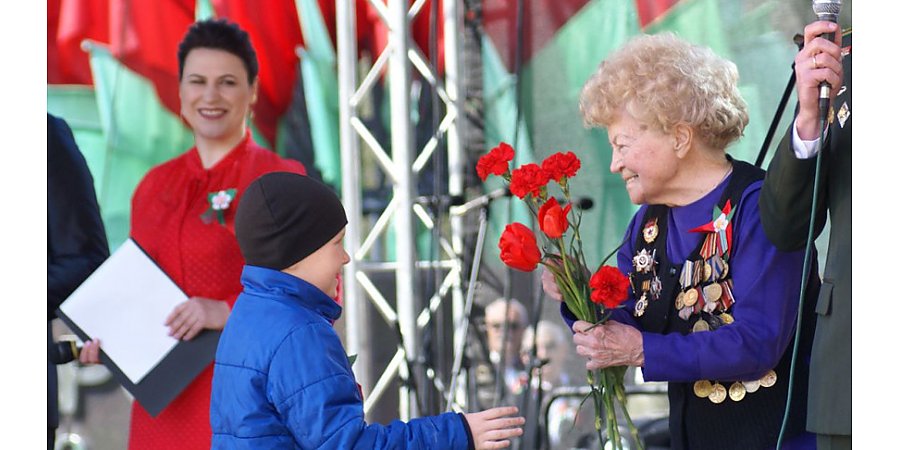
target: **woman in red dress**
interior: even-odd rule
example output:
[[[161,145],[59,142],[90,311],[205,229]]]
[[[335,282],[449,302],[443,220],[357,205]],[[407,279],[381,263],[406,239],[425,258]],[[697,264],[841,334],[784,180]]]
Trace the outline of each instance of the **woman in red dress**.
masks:
[[[246,125],[252,104],[256,101],[258,67],[255,52],[246,33],[235,24],[224,21],[204,21],[193,24],[178,49],[181,114],[193,131],[195,146],[185,153],[150,170],[137,187],[132,200],[131,236],[190,298],[177,306],[167,318],[166,324],[175,339],[189,340],[205,329],[222,330],[241,288],[240,275],[244,263],[234,233],[234,215],[244,190],[256,177],[269,172],[284,171],[306,174],[300,162],[284,159],[254,143]],[[137,401],[132,404],[129,449],[209,449],[211,444],[209,412],[213,367],[212,362],[183,392],[156,417],[152,417]],[[96,343],[90,343],[84,350],[96,354]]]

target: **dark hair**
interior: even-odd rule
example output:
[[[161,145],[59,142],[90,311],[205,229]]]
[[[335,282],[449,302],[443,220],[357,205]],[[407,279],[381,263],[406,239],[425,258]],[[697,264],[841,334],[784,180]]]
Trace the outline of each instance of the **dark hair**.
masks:
[[[258,65],[256,53],[250,41],[249,35],[235,23],[222,19],[209,19],[194,23],[187,32],[178,47],[179,80],[182,79],[185,60],[190,51],[196,48],[205,48],[222,50],[233,54],[241,59],[248,74],[248,82],[252,84],[258,75]]]

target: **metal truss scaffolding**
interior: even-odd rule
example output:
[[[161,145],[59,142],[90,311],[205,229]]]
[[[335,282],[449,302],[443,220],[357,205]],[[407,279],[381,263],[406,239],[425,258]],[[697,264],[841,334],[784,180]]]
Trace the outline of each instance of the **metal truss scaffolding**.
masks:
[[[456,0],[443,0],[444,60],[444,78],[440,78],[437,70],[410,37],[412,20],[425,9],[426,0],[367,0],[388,30],[387,44],[381,55],[373,55],[371,67],[359,80],[356,21],[356,0],[337,0],[339,98],[340,102],[340,135],[342,166],[342,197],[349,221],[345,236],[345,245],[353,260],[345,267],[343,287],[346,317],[346,342],[349,353],[359,355],[353,371],[366,394],[364,408],[366,414],[387,391],[392,381],[400,379],[399,416],[403,421],[421,415],[419,395],[426,383],[441,393],[442,400],[457,408],[466,406],[463,397],[450,393],[440,375],[418,363],[423,358],[422,331],[443,301],[452,301],[453,330],[463,329],[462,265],[459,256],[462,251],[462,219],[458,216],[449,219],[450,240],[442,239],[436,260],[421,260],[416,245],[416,237],[422,226],[430,230],[447,224],[436,223],[426,209],[415,201],[419,196],[417,185],[418,175],[429,162],[440,145],[446,144],[448,176],[446,189],[450,196],[462,197],[464,158],[460,143],[459,115],[461,110],[458,43],[460,18]],[[444,112],[437,129],[421,148],[414,146],[411,101],[413,78],[429,85],[437,94]],[[363,215],[363,161],[373,161],[392,188],[390,201],[371,226]],[[400,345],[378,380],[365,369],[374,363],[372,348],[380,343],[369,332],[371,307],[377,311],[391,329],[398,330]],[[380,78],[389,89],[390,117],[389,142],[380,142],[361,117],[362,106]],[[373,273],[393,273],[397,282],[395,309],[373,281]],[[441,268],[443,277],[427,302],[416,278],[422,271]],[[373,248],[389,241],[391,258],[383,257]],[[465,335],[455,330],[452,348],[461,350]]]

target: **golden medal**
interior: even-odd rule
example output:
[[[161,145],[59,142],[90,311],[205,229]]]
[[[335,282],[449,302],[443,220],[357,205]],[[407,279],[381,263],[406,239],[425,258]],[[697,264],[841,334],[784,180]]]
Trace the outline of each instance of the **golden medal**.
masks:
[[[709,325],[705,320],[701,319],[699,319],[693,326],[692,332],[696,333],[697,332],[709,331],[710,329]]]
[[[746,392],[748,393],[752,393],[756,392],[759,388],[760,384],[759,380],[753,380],[751,381],[743,381],[742,383],[744,386]]]
[[[726,325],[734,322],[734,317],[727,313],[722,313],[718,316]]]
[[[761,386],[767,388],[772,386],[776,383],[777,379],[777,373],[773,370],[769,370],[759,381]]]
[[[703,264],[703,281],[707,281],[711,278],[712,274],[712,267],[709,263],[708,261],[704,261]]]
[[[690,307],[694,306],[697,302],[698,298],[698,294],[695,288],[692,288],[685,293],[684,298],[684,304],[686,307]]]
[[[703,398],[707,398],[711,394],[713,390],[713,386],[709,380],[697,380],[693,386],[694,392],[697,397]]]
[[[746,390],[743,384],[739,380],[731,385],[728,391],[729,397],[732,401],[739,402],[744,398],[746,394]]]
[[[680,310],[685,307],[684,299],[685,295],[684,292],[680,292],[676,297],[675,304],[675,308],[676,310]]]
[[[725,387],[717,382],[712,386],[712,391],[709,396],[710,401],[716,404],[719,404],[723,402],[727,396],[727,391]]]
[[[722,272],[719,278],[720,280],[726,278],[729,270],[729,266],[727,262],[723,260],[722,263]]]
[[[722,293],[722,289],[720,285],[716,283],[704,287],[703,291],[705,299],[709,302],[716,302],[721,297]]]

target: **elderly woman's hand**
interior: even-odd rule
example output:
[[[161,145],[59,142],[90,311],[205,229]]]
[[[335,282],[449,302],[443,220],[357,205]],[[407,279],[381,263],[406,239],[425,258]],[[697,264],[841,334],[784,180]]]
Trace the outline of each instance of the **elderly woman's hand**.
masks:
[[[170,336],[180,340],[190,340],[204,329],[223,329],[230,312],[230,308],[226,302],[200,297],[191,297],[190,299],[176,306],[167,318],[164,324],[170,328]]]
[[[556,282],[554,275],[548,269],[544,268],[542,269],[541,280],[543,289],[546,294],[552,299],[558,301],[563,301],[562,295],[560,291],[559,287]]]
[[[577,353],[588,358],[586,369],[591,370],[617,366],[642,366],[644,362],[643,342],[641,333],[633,327],[611,320],[603,324],[595,326],[585,321],[578,321],[573,324],[574,335],[573,340],[576,346]]]

